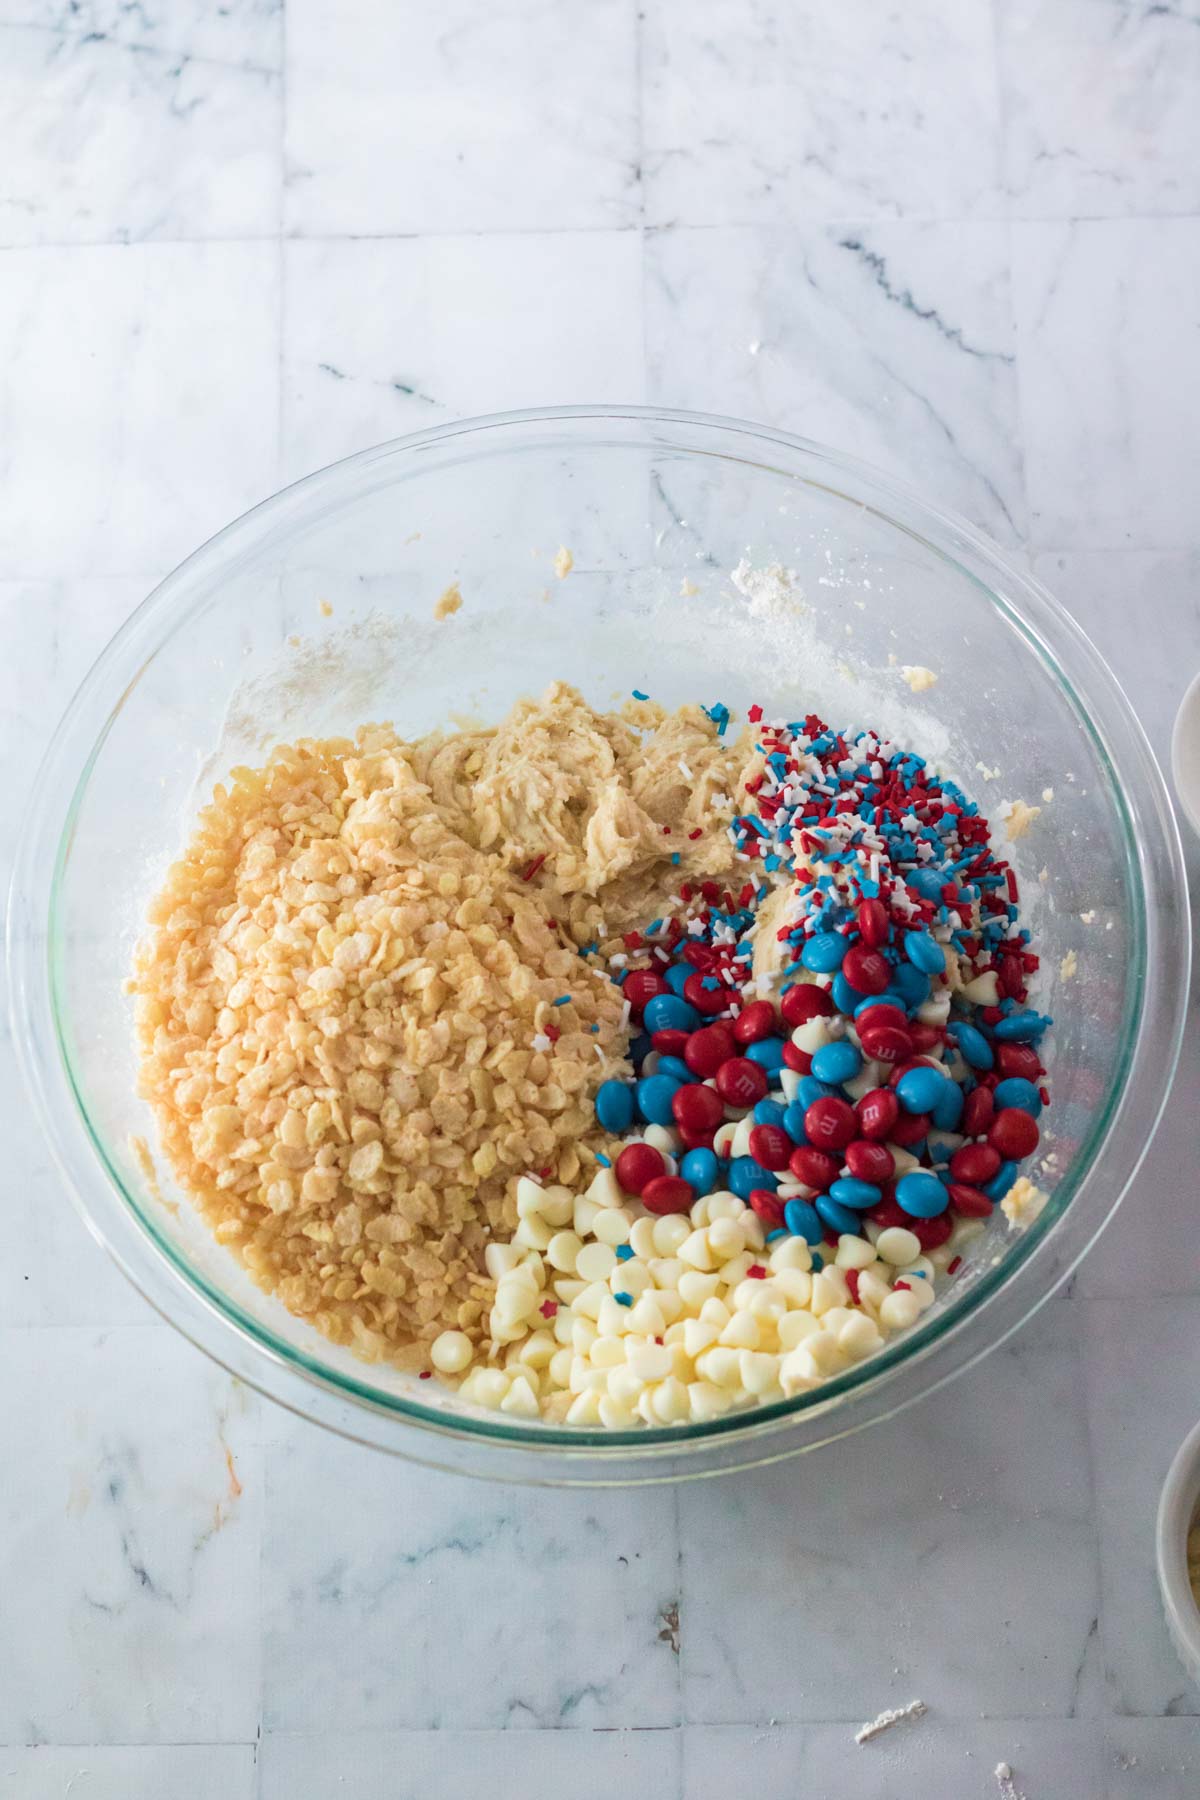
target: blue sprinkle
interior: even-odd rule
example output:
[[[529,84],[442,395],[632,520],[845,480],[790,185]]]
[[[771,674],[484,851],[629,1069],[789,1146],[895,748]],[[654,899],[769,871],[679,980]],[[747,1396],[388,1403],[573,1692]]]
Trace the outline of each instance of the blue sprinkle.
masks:
[[[681,856],[679,852],[673,852],[670,859],[673,865],[679,865],[681,861]]]
[[[650,697],[645,693],[638,690],[632,690],[632,697],[638,701],[645,701]]]
[[[635,1253],[633,1247],[627,1243],[619,1245],[616,1249],[616,1255],[618,1260],[623,1262],[632,1259]]]
[[[610,1159],[602,1153],[596,1152],[596,1161],[602,1166],[610,1169],[612,1165]]]
[[[634,1305],[633,1296],[625,1292],[617,1292],[612,1296],[619,1305],[630,1308]]]
[[[559,1007],[570,1003],[571,996],[569,994],[556,997],[552,1003],[554,1007]]]

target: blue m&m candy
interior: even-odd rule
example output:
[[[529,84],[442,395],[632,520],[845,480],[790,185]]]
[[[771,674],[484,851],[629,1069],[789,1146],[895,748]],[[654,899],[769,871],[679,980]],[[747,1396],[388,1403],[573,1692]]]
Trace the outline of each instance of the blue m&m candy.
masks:
[[[948,1079],[942,1083],[942,1090],[935,1101],[932,1111],[934,1125],[941,1131],[953,1132],[959,1124],[964,1108],[964,1096],[962,1087],[952,1080]]]
[[[678,1057],[662,1055],[653,1073],[659,1076],[666,1076],[682,1084],[693,1084],[696,1078],[684,1061]]]
[[[940,945],[926,932],[911,931],[906,934],[904,942],[905,953],[910,963],[926,975],[937,975],[945,973],[945,959]]]
[[[1032,1012],[1012,1013],[998,1021],[994,1028],[994,1034],[997,1040],[1004,1042],[1036,1042],[1041,1038],[1050,1023],[1049,1019]]]
[[[859,997],[858,992],[851,985],[845,976],[839,971],[834,977],[831,988],[831,996],[838,1011],[847,1015],[852,1015]]]
[[[841,1234],[858,1235],[861,1228],[861,1221],[857,1212],[833,1198],[831,1193],[822,1193],[816,1197],[814,1204],[822,1221],[833,1230]]]
[[[763,1166],[750,1156],[743,1156],[734,1159],[730,1166],[728,1181],[730,1191],[743,1200],[748,1200],[751,1192],[758,1188],[774,1189],[778,1185],[779,1175]]]
[[[896,1186],[896,1199],[901,1209],[913,1217],[928,1218],[937,1216],[946,1210],[948,1203],[947,1187],[929,1170],[913,1170],[902,1177]]]
[[[836,1095],[836,1089],[829,1085],[818,1080],[815,1076],[810,1074],[801,1077],[796,1087],[795,1102],[801,1105],[805,1110],[819,1099]]]
[[[932,1113],[945,1088],[952,1085],[947,1076],[930,1066],[920,1066],[904,1072],[896,1086],[895,1091],[902,1106],[912,1114]]]
[[[882,1191],[878,1186],[853,1176],[846,1176],[833,1181],[828,1190],[834,1201],[858,1211],[877,1205],[882,1200]]]
[[[920,868],[904,874],[905,884],[927,900],[940,901],[942,888],[945,883],[945,877],[938,870],[931,868]]]
[[[744,1054],[746,1058],[762,1067],[769,1077],[773,1076],[783,1067],[783,1040],[772,1037],[753,1042],[745,1048]]]
[[[700,1015],[690,1004],[676,994],[655,995],[645,1006],[643,1018],[646,1028],[651,1034],[664,1029],[696,1030],[700,1023]]]
[[[998,1083],[993,1094],[996,1111],[1014,1107],[1036,1118],[1041,1114],[1043,1107],[1041,1096],[1035,1084],[1022,1077],[1008,1077]]]
[[[708,1148],[698,1147],[685,1152],[680,1164],[680,1174],[694,1189],[698,1197],[712,1192],[717,1183],[719,1172],[719,1162],[714,1152]]]
[[[797,1098],[787,1105],[782,1122],[784,1129],[795,1144],[804,1146],[808,1142],[804,1124],[804,1115],[807,1107]]]
[[[964,1059],[974,1070],[989,1071],[994,1065],[994,1053],[990,1044],[978,1028],[968,1023],[956,1021],[948,1028]]]
[[[818,932],[807,941],[801,953],[801,962],[805,968],[814,973],[832,973],[840,968],[848,947],[847,939],[835,932]]]
[[[753,1109],[754,1124],[765,1124],[785,1126],[786,1107],[775,1101],[768,1098],[757,1102]]]
[[[856,1046],[847,1039],[840,1039],[820,1047],[812,1057],[812,1073],[820,1082],[836,1087],[855,1078],[862,1070],[862,1056]]]
[[[596,1094],[595,1107],[598,1122],[604,1130],[615,1136],[624,1134],[632,1124],[634,1108],[633,1090],[628,1083],[614,1078],[602,1083]]]
[[[824,1237],[824,1226],[814,1206],[806,1201],[794,1197],[786,1203],[784,1209],[784,1221],[789,1232],[804,1239],[810,1245],[820,1244]]]
[[[674,963],[665,972],[665,980],[672,993],[678,996],[682,995],[684,986],[692,971],[691,967],[685,963]]]
[[[637,1082],[637,1105],[642,1117],[646,1122],[662,1126],[671,1126],[674,1122],[672,1101],[681,1084],[669,1076],[656,1073],[642,1078]]]
[[[995,1202],[1001,1201],[1013,1185],[1017,1177],[1018,1167],[1017,1162],[1009,1160],[1003,1163],[999,1171],[985,1186],[983,1190],[986,1196]]]
[[[894,972],[894,985],[902,996],[905,1006],[912,1009],[924,1003],[930,992],[930,982],[928,976],[912,963],[899,963]]]

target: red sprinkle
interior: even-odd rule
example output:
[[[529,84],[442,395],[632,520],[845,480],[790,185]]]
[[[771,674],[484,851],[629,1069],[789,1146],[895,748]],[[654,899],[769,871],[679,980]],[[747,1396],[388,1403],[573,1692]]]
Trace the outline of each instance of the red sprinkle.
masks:
[[[538,1309],[542,1317],[546,1319],[550,1319],[556,1315],[558,1308],[558,1303],[550,1300],[546,1300],[541,1303]]]
[[[767,1271],[762,1265],[752,1264],[746,1271],[747,1278],[759,1280],[766,1279]]]
[[[748,708],[747,718],[752,723],[757,723],[763,718],[763,710],[760,705],[756,704]]]
[[[859,1281],[860,1271],[852,1268],[844,1271],[850,1296],[855,1305],[859,1303]]]
[[[542,853],[533,859],[522,874],[522,881],[529,882],[545,863],[548,853]]]
[[[425,1380],[427,1379],[431,1379],[432,1371],[427,1370],[419,1372],[419,1379]]]
[[[962,1260],[961,1256],[955,1256],[947,1266],[947,1275],[953,1275],[962,1264]]]

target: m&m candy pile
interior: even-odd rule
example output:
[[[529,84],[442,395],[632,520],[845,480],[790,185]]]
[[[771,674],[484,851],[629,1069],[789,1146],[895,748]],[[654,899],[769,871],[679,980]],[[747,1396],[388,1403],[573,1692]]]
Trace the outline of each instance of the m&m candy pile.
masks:
[[[630,1072],[604,1080],[595,1095],[597,1134],[588,1140],[589,1185],[576,1192],[532,1173],[517,1184],[517,1224],[511,1243],[488,1245],[485,1264],[495,1283],[488,1364],[469,1368],[460,1385],[464,1399],[513,1414],[610,1429],[709,1421],[730,1410],[794,1397],[869,1357],[934,1303],[937,1276],[952,1277],[995,1206],[1028,1216],[1044,1198],[1019,1167],[1038,1147],[1047,1093],[1039,1048],[1051,1021],[1028,1005],[1027,983],[1038,963],[1019,919],[1016,876],[992,849],[988,824],[974,803],[917,757],[869,732],[837,734],[816,717],[767,725],[753,708],[757,753],[729,829],[738,882],[682,884],[666,912],[607,951],[608,972],[628,1002]],[[432,1346],[437,1369],[460,1370],[471,1348],[463,1334],[447,1333]]]
[[[653,1213],[684,1211],[699,1197],[724,1188],[748,1202],[769,1229],[820,1244],[828,1235],[902,1224],[929,1250],[947,1240],[955,1217],[986,1218],[1039,1143],[1039,1117],[1048,1098],[1037,1048],[1051,1021],[1024,1005],[1027,979],[1039,965],[1018,918],[1016,878],[991,849],[988,821],[955,785],[932,776],[923,759],[864,732],[846,737],[812,717],[760,728],[761,773],[747,783],[748,810],[734,819],[730,834],[752,874],[738,894],[681,890],[679,910],[626,942],[638,958],[616,970],[639,1031],[631,1045],[634,1080],[605,1082],[596,1098],[598,1124],[615,1137],[652,1125],[673,1134],[680,1155],[642,1139],[627,1145],[616,1160],[617,1179]],[[773,957],[761,955],[759,910],[785,886]]]

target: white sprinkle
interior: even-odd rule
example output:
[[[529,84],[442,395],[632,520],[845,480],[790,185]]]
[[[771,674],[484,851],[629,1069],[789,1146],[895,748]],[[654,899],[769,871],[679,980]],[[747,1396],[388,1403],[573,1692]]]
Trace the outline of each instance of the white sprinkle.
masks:
[[[1079,914],[1081,921],[1087,925],[1093,924],[1096,914],[1094,910],[1090,910]]]
[[[626,1000],[623,1004],[620,1022],[620,1029],[623,1030],[627,1029],[630,1022],[631,1014],[631,1004]]]
[[[694,780],[693,774],[686,762],[680,759],[678,766],[685,780],[690,782]]]
[[[539,1032],[532,1037],[531,1048],[536,1052],[549,1052],[552,1048],[552,1040],[545,1034]]]
[[[876,1719],[862,1726],[856,1734],[856,1742],[861,1746],[899,1722],[919,1718],[927,1713],[928,1709],[926,1703],[918,1699],[901,1708],[883,1710]]]
[[[1047,787],[1042,790],[1042,799],[1045,804],[1049,804],[1053,802],[1054,796],[1054,792],[1053,787]]]

